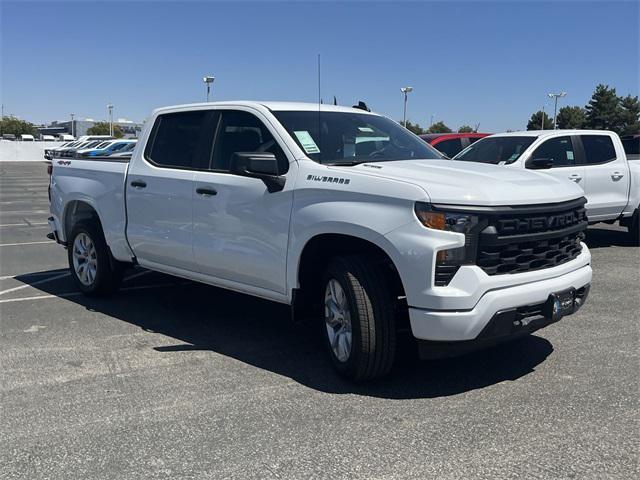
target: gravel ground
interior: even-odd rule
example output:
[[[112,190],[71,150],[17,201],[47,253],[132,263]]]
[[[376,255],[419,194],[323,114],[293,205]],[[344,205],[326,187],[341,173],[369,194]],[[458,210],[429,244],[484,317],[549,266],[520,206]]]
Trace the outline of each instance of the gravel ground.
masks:
[[[291,325],[286,307],[143,270],[130,271],[121,291],[110,299],[87,299],[76,292],[66,272],[66,250],[45,239],[48,208],[45,165],[2,162],[0,170],[0,479],[211,478],[436,478],[440,479],[509,478],[639,478],[639,423],[639,319],[640,249],[629,246],[622,228],[599,225],[589,228],[587,244],[592,248],[594,279],[589,302],[580,312],[521,341],[452,360],[419,362],[408,347],[389,378],[365,385],[353,385],[336,378],[311,328]]]

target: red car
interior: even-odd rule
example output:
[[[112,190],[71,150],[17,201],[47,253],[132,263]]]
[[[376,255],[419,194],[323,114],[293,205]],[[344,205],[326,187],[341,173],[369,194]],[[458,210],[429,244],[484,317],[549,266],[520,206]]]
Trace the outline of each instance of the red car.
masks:
[[[480,139],[490,135],[487,133],[477,133],[444,133],[428,134],[418,135],[425,141],[450,158],[451,158],[471,144]]]

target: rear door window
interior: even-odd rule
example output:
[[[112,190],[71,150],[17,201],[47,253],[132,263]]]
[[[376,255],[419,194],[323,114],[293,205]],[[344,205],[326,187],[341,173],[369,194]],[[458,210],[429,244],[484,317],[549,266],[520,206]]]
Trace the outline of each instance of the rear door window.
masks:
[[[558,137],[547,140],[534,151],[531,158],[536,159],[549,159],[553,161],[553,168],[560,167],[575,166],[575,160],[573,144],[570,136],[564,136],[562,137]]]
[[[607,135],[582,135],[580,136],[584,150],[586,165],[592,165],[606,163],[616,159],[616,152],[611,137]]]
[[[162,114],[158,116],[154,125],[145,153],[146,158],[158,166],[174,168],[185,168],[189,169],[202,167],[202,150],[203,140],[206,133],[204,128],[211,112],[204,110]]]

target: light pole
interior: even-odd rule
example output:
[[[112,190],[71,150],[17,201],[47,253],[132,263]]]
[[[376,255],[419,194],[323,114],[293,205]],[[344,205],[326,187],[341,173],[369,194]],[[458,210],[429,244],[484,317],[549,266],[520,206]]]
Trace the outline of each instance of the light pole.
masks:
[[[560,98],[565,96],[568,94],[565,92],[561,92],[559,93],[550,93],[548,94],[549,98],[554,98],[554,103],[555,101],[554,108],[554,113],[553,128],[555,131],[556,127],[556,123],[557,107],[558,98]]]
[[[430,126],[429,124],[430,128],[433,124],[434,116],[434,114],[431,114],[430,119]]]
[[[74,136],[74,118],[75,114],[73,113],[70,114],[71,120],[71,135]]]
[[[407,126],[407,101],[408,93],[410,93],[413,91],[413,87],[403,87],[399,90],[404,94],[404,107],[403,122],[405,129]]]
[[[544,126],[545,112],[545,107],[543,104],[542,111],[542,118],[541,123],[540,130],[544,130]]]
[[[112,138],[114,133],[113,130],[113,108],[114,108],[112,104],[108,104],[107,106],[109,117],[109,134]]]
[[[210,90],[215,78],[214,76],[204,76],[203,79],[204,84],[205,82],[206,88],[206,101],[209,102]]]

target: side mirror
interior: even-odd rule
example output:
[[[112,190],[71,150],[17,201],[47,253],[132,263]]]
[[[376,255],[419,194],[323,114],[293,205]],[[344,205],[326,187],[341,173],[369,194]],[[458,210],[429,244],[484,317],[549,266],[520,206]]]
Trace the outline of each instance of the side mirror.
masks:
[[[549,169],[553,167],[553,160],[548,158],[531,158],[526,161],[525,166],[528,169]]]
[[[271,193],[282,190],[285,186],[286,178],[279,175],[278,162],[274,154],[265,152],[237,152],[232,155],[230,166],[230,172],[237,175],[260,179],[265,183],[269,192]]]

